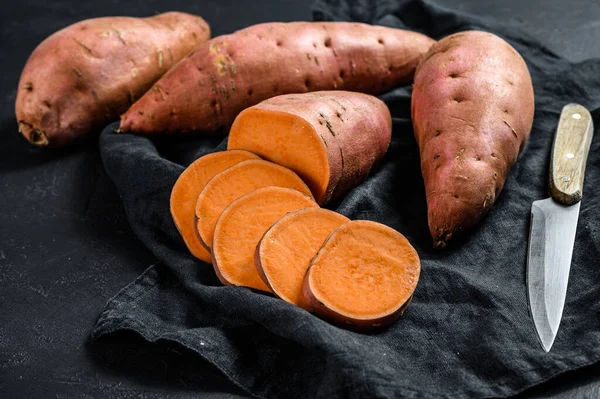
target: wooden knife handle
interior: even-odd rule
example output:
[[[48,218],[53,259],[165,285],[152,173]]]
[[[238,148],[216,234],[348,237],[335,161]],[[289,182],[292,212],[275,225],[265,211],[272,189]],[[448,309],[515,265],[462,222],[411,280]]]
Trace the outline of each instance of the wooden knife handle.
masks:
[[[583,106],[576,104],[567,104],[562,110],[553,145],[550,170],[550,195],[558,201],[566,205],[571,205],[581,201],[586,163],[593,135],[593,122],[589,111]]]

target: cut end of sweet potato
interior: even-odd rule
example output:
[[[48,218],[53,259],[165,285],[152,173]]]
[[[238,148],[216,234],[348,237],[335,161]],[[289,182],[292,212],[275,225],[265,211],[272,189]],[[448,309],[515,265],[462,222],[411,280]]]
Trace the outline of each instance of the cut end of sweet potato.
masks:
[[[450,241],[454,236],[453,232],[446,230],[441,230],[437,228],[430,228],[430,232],[433,240],[433,247],[436,249],[444,249],[446,246],[448,241]]]
[[[337,90],[277,96],[264,101],[240,113],[231,127],[228,142],[228,149],[247,149],[266,159],[289,168],[298,174],[310,187],[317,202],[321,205],[339,198],[366,179],[373,167],[382,159],[390,144],[392,125],[390,112],[385,103],[373,96],[361,93]]]
[[[372,221],[353,221],[343,225],[334,231],[323,245],[313,260],[305,278],[303,288],[306,299],[316,313],[323,318],[334,323],[351,329],[368,330],[388,325],[402,315],[416,288],[420,273],[420,262],[417,252],[403,235],[387,226]]]
[[[197,232],[202,242],[209,251],[212,247],[213,236],[217,220],[225,208],[235,200],[248,193],[259,188],[269,186],[287,187],[299,191],[312,198],[311,192],[301,178],[292,171],[284,167],[271,162],[260,159],[251,159],[239,163],[215,175],[206,185],[197,198],[195,210]]]
[[[453,236],[450,234],[448,234],[446,239],[442,240],[438,240],[434,238],[434,248],[439,249],[444,249],[446,246],[446,241],[447,241]]]
[[[230,203],[219,217],[215,227],[212,245],[212,257],[214,270],[223,284],[243,286],[270,292],[269,288],[261,278],[257,270],[254,257],[257,244],[268,228],[280,218],[289,212],[308,207],[319,207],[312,197],[293,189],[273,186],[269,186],[254,190]]]
[[[256,248],[255,261],[259,274],[275,295],[284,300],[307,310],[311,310],[303,295],[302,288],[304,277],[312,259],[329,235],[337,228],[350,220],[341,214],[322,208],[306,208],[286,214],[270,227],[260,241]]]
[[[313,126],[304,119],[291,113],[257,108],[250,108],[243,111],[236,119],[231,129],[228,141],[228,149],[242,148],[249,150],[268,160],[287,167],[295,171],[310,188],[317,202],[322,203],[329,181],[329,166],[327,152],[323,138],[317,134]]]
[[[196,232],[195,207],[199,195],[210,179],[222,171],[244,160],[259,158],[255,154],[241,150],[233,150],[211,153],[199,158],[187,167],[178,178],[171,192],[170,203],[170,211],[175,224],[191,254],[202,261],[210,263],[211,259],[210,253],[201,242]]]
[[[19,128],[18,129],[21,134],[31,143],[41,147],[45,147],[49,145],[49,141],[46,133],[42,130],[33,128],[30,124],[28,124],[23,121],[19,121],[18,124]]]

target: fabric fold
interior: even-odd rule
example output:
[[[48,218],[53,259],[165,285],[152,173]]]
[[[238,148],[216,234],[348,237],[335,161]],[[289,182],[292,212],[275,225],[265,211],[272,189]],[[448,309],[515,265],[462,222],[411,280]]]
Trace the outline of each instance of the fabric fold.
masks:
[[[184,167],[203,154],[226,149],[226,138],[195,137],[183,140],[154,139],[114,133],[118,124],[109,125],[100,137],[101,154],[107,172],[117,186],[134,233],[160,261],[109,301],[93,332],[94,339],[126,328],[159,345],[162,340],[180,343],[214,365],[235,384],[255,397],[403,397],[410,398],[503,397],[513,395],[565,372],[600,361],[600,301],[600,268],[600,138],[594,137],[589,156],[580,218],[563,321],[552,351],[547,354],[539,346],[527,306],[525,271],[531,202],[547,197],[547,178],[551,145],[561,109],[567,102],[577,102],[589,108],[596,120],[600,112],[600,59],[571,65],[510,24],[483,18],[440,6],[434,0],[408,1],[318,0],[314,7],[314,20],[352,20],[420,31],[437,39],[460,30],[475,29],[488,30],[506,39],[521,53],[531,71],[536,97],[536,113],[531,136],[490,213],[463,239],[441,251],[433,249],[427,223],[426,205],[418,151],[410,122],[410,86],[400,87],[380,96],[389,106],[394,120],[392,144],[382,163],[365,182],[351,191],[343,200],[327,206],[350,218],[380,221],[403,233],[417,249],[422,261],[421,278],[408,312],[394,325],[375,333],[359,333],[337,328],[301,309],[263,293],[246,288],[221,286],[211,266],[190,256],[168,211],[171,188]]]

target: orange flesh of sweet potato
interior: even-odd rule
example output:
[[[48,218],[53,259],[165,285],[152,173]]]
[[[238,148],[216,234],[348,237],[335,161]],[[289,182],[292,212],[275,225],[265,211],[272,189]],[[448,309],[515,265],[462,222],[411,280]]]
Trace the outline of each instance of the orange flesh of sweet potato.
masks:
[[[302,180],[293,171],[271,162],[259,159],[241,162],[215,175],[206,185],[198,197],[195,209],[197,231],[204,246],[210,251],[212,244],[214,231],[217,220],[225,208],[236,199],[252,191],[262,187],[271,186],[285,187],[297,190],[313,198],[310,190]]]
[[[179,12],[169,12],[146,18],[120,17],[109,17],[90,19],[73,24],[53,34],[39,44],[30,56],[22,72],[18,86],[15,109],[19,130],[28,141],[39,146],[59,147],[69,143],[116,119],[172,66],[201,43],[209,39],[210,31],[207,23],[201,17]]]
[[[511,45],[493,34],[468,30],[445,38],[433,46],[417,68],[412,96],[412,118],[415,136],[420,148],[422,172],[427,196],[429,226],[435,247],[442,247],[455,235],[470,228],[484,216],[497,198],[503,186],[510,168],[514,164],[528,137],[532,126],[534,113],[534,94],[529,71],[523,59]]]
[[[382,159],[390,144],[392,128],[390,111],[382,101],[371,95],[344,91],[322,91],[311,93],[282,95],[264,101],[240,113],[233,123],[228,140],[228,149],[246,149],[266,159],[289,168],[296,172],[310,187],[317,202],[322,204],[341,197],[365,179],[374,165]]]
[[[228,35],[219,36],[198,47],[191,56],[185,59],[162,78],[121,117],[121,131],[144,134],[198,131],[212,132],[229,127],[239,112],[268,98],[283,94],[336,89],[376,94],[385,92],[398,85],[411,83],[417,62],[435,41],[416,32],[358,23],[338,22],[280,22],[255,25]]]
[[[193,256],[203,261],[210,263],[211,259],[210,253],[201,243],[196,231],[195,214],[195,206],[200,193],[210,179],[224,170],[240,162],[251,159],[258,159],[256,155],[250,152],[241,150],[234,150],[211,153],[197,159],[184,170],[173,187],[170,199],[170,209],[174,222],[184,241]]]
[[[265,233],[256,248],[255,263],[260,276],[275,295],[282,299],[310,311],[302,291],[303,280],[311,261],[330,234],[341,225],[350,221],[347,217],[335,212],[321,208],[305,208],[287,214],[274,223]]]
[[[334,323],[357,329],[369,329],[389,324],[401,316],[413,295],[420,275],[420,261],[417,253],[404,236],[391,228],[375,222],[359,220],[343,224],[331,234],[312,261],[305,278],[303,287],[305,298],[317,315]]]
[[[254,262],[255,249],[260,239],[271,225],[288,212],[308,207],[318,207],[313,198],[293,189],[273,186],[269,186],[255,190],[233,201],[221,214],[216,224],[212,246],[212,256],[214,269],[222,283],[226,285],[239,285],[266,291],[270,291],[259,275]]]

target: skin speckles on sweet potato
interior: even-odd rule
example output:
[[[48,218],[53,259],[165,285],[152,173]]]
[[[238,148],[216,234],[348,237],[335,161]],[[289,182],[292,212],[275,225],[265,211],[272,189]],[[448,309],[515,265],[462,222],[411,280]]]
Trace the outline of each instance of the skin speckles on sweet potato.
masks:
[[[531,130],[534,112],[534,95],[530,75],[524,60],[508,43],[493,34],[476,31],[467,31],[446,37],[432,47],[417,68],[412,97],[412,118],[415,134],[421,153],[421,165],[427,197],[429,226],[435,247],[443,247],[455,235],[470,228],[480,220],[494,203],[502,188],[508,173],[524,146]]]
[[[360,93],[341,91],[322,91],[318,92],[278,96],[264,101],[243,111],[236,119],[230,131],[227,149],[242,149],[250,151],[266,159],[291,169],[297,173],[311,189],[316,200],[320,205],[339,198],[364,180],[375,165],[383,158],[390,144],[392,128],[391,116],[386,104],[373,96]]]
[[[304,22],[258,24],[228,35],[217,37],[197,48],[193,55],[185,59],[155,84],[171,95],[165,98],[151,91],[138,100],[121,118],[121,131],[142,134],[170,133],[192,131],[214,132],[229,127],[237,115],[244,109],[266,99],[282,94],[338,89],[375,94],[384,92],[398,85],[411,82],[417,62],[433,43],[432,39],[415,32],[356,23],[336,22],[320,23]],[[172,118],[167,112],[171,109],[178,109],[178,118]],[[378,43],[378,38],[386,38],[383,43]],[[156,118],[149,118],[151,112]]]
[[[169,12],[147,18],[109,17],[85,20],[67,27],[48,37],[31,54],[24,68],[19,82],[15,107],[19,130],[28,141],[39,146],[60,147],[92,134],[95,130],[116,119],[173,65],[210,36],[209,26],[200,17],[178,12]]]

